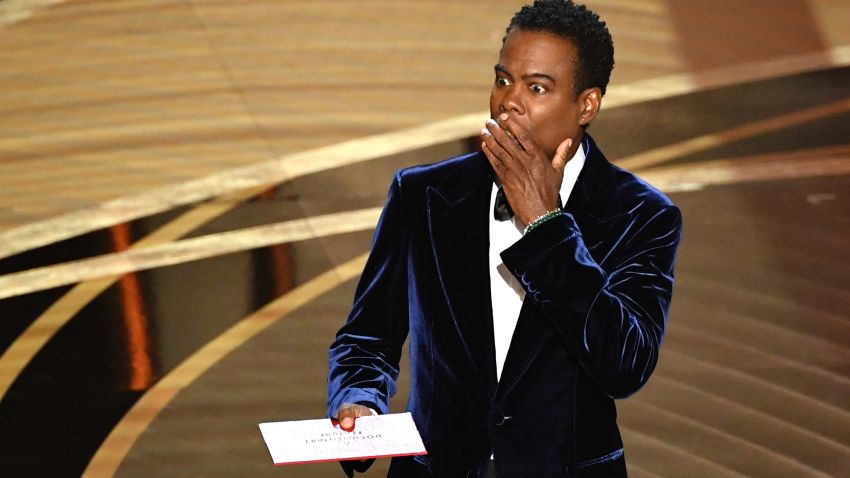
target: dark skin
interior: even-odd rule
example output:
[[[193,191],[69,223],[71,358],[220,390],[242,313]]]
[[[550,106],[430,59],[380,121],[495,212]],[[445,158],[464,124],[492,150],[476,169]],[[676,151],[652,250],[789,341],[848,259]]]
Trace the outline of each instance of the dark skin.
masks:
[[[573,41],[551,33],[514,29],[508,35],[495,68],[496,75],[490,98],[491,119],[482,131],[482,149],[492,165],[517,218],[524,226],[540,215],[557,208],[558,197],[565,165],[579,147],[585,128],[598,114],[602,96],[600,88],[589,88],[576,96],[574,87],[577,53]],[[371,411],[365,406],[357,404],[343,404],[336,413],[341,427],[348,432],[354,430],[356,418],[371,415]]]
[[[559,191],[566,163],[575,153],[580,144],[585,128],[597,115],[601,104],[601,90],[596,87],[587,89],[576,96],[574,87],[577,52],[572,40],[548,32],[513,29],[508,35],[495,68],[496,76],[490,99],[491,120],[482,131],[482,149],[492,166],[518,220],[523,227],[539,216],[557,208]]]

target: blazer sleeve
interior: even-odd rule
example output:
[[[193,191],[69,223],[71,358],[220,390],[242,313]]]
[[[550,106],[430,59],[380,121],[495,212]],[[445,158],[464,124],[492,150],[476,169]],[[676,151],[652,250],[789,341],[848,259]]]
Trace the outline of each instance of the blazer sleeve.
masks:
[[[614,264],[603,269],[593,258],[586,245],[582,233],[571,214],[564,213],[536,228],[502,253],[501,258],[527,292],[527,300],[532,300],[558,332],[566,346],[594,385],[613,398],[623,398],[637,391],[648,379],[656,365],[671,299],[674,280],[673,268],[681,231],[681,214],[675,206],[667,205],[650,212],[636,213],[617,237],[607,237],[606,242],[614,245],[606,260]]]
[[[405,220],[401,196],[400,175],[397,175],[390,189],[387,200],[373,238],[371,252],[357,286],[352,309],[346,323],[339,331],[329,350],[328,401],[328,416],[334,415],[341,404],[348,403],[361,403],[382,413],[389,413],[389,398],[395,394],[401,350],[408,333],[406,273],[406,243]]]

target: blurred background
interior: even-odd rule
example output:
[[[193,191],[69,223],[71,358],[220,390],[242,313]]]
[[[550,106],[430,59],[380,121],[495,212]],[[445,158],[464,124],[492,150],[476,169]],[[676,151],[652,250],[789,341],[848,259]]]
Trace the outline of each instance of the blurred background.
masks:
[[[323,417],[328,346],[344,321],[393,172],[405,166],[437,161],[476,149],[478,131],[488,116],[488,98],[504,27],[523,1],[354,0],[0,0],[0,476],[247,476],[342,477],[337,463],[274,467],[256,426],[259,422]],[[600,115],[589,130],[609,158],[667,192],[683,211],[685,224],[672,311],[658,370],[645,388],[618,406],[631,477],[841,477],[850,471],[850,3],[844,0],[588,0],[609,25],[616,48],[616,67]],[[406,375],[403,371],[394,411],[406,406]],[[384,476],[389,462],[380,459],[365,476]]]

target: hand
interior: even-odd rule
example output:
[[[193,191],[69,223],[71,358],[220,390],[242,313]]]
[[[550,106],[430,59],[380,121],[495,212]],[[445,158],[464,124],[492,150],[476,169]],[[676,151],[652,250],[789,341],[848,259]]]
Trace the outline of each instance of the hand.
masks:
[[[354,430],[356,418],[363,416],[371,416],[372,414],[371,410],[366,406],[352,403],[346,403],[341,405],[337,412],[336,416],[341,428],[345,431],[350,432]]]
[[[497,122],[490,119],[482,132],[482,148],[500,181],[511,207],[523,227],[540,215],[558,208],[558,195],[563,177],[563,173],[573,141],[569,138],[562,142],[551,159],[535,144],[526,130],[510,115],[503,113]]]
[[[345,403],[341,405],[336,414],[341,429],[345,431],[350,432],[354,430],[356,418],[363,416],[372,416],[372,411],[367,407],[362,405],[349,403]],[[347,460],[354,462],[364,464],[370,461],[367,458],[362,460]],[[366,470],[360,470],[361,472]]]

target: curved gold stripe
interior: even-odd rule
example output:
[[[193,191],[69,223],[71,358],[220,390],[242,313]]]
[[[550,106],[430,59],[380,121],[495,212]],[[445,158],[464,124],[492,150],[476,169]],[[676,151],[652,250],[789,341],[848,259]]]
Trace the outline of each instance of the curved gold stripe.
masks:
[[[795,55],[720,68],[696,73],[681,73],[643,80],[621,85],[611,85],[602,103],[607,108],[654,100],[716,88],[774,78],[792,74],[810,72],[829,67],[840,67],[850,65],[850,45],[842,45],[824,51]]]
[[[711,185],[719,185],[749,182],[850,174],[850,146],[840,146],[788,152],[704,161],[684,164],[648,170],[640,173],[641,178],[661,190],[669,193],[698,190]]]
[[[79,284],[65,294],[30,324],[0,357],[0,401],[16,379],[33,358],[60,329],[85,306],[117,281],[121,276],[110,276]],[[257,194],[260,190],[246,190],[239,193],[231,194],[211,203],[200,206],[184,214],[135,243],[130,250],[152,246],[168,242],[184,235],[200,225],[230,209],[243,200]]]
[[[843,113],[850,110],[850,97],[820,105],[807,109],[748,123],[734,128],[719,132],[707,134],[624,158],[616,161],[618,166],[628,169],[638,169],[652,167],[686,155],[695,153],[726,144],[783,129],[800,124],[817,120]]]
[[[225,197],[216,202],[200,206],[168,224],[137,243],[127,252],[44,269],[0,277],[0,294],[15,295],[110,274],[122,273],[195,259],[280,242],[343,232],[337,225],[346,225],[347,230],[371,227],[379,209],[355,211],[344,221],[335,220],[335,215],[312,219],[313,236],[306,235],[301,226],[271,225],[244,231],[238,231],[154,247],[180,236],[212,218],[232,208],[241,201],[258,193],[258,188]],[[694,185],[719,184],[742,181],[847,173],[850,163],[841,156],[847,153],[845,146],[750,157],[759,166],[751,168],[744,159],[712,161],[648,171],[643,174],[645,179],[666,191],[694,189]],[[99,279],[77,286],[41,315],[10,347],[0,359],[0,399],[22,370],[55,333],[83,307],[117,280],[118,276]],[[270,238],[271,242],[257,241],[262,236]]]
[[[368,254],[364,254],[324,273],[271,302],[261,309],[240,321],[187,359],[163,378],[143,396],[115,427],[96,453],[83,475],[91,478],[113,476],[120,464],[140,435],[177,394],[192,383],[213,365],[257,334],[298,308],[345,282],[358,276],[364,267]]]
[[[482,111],[412,128],[349,141],[283,156],[253,165],[229,170],[203,178],[105,202],[96,206],[0,232],[0,258],[98,229],[249,187],[266,187],[304,175],[475,135],[489,113]],[[850,46],[841,46],[822,52],[792,56],[693,74],[678,74],[621,85],[611,85],[604,101],[605,107],[610,108],[713,88],[835,66],[850,65]]]
[[[121,198],[51,219],[33,223],[0,233],[0,258],[90,231],[164,211],[180,205],[188,204],[247,188],[264,188],[305,175],[391,155],[469,136],[485,121],[486,114],[477,113],[453,118],[419,127],[357,139],[284,156],[267,161],[226,171],[203,178],[156,189],[134,196]]]
[[[142,242],[131,250],[0,276],[0,299],[92,279],[170,265],[276,244],[335,234],[365,230],[375,225],[381,208],[370,208],[272,224],[209,235],[171,243],[146,246]],[[700,162],[648,170],[640,176],[664,192],[684,192],[700,189],[706,186],[746,182],[850,174],[850,146],[838,146]]]
[[[76,286],[53,304],[44,312],[20,335],[0,357],[0,401],[3,397],[23,370],[50,339],[75,315],[85,306],[118,280],[118,277],[108,277],[83,283]]]
[[[368,230],[374,228],[382,208],[369,208],[360,210],[317,216],[197,237],[190,239],[135,248],[124,251],[76,261],[0,276],[0,299],[88,280],[193,261],[216,256],[278,244],[338,234]]]
[[[92,463],[89,468],[94,474],[86,476],[105,476],[115,471],[132,445],[144,429],[172,399],[180,389],[184,388],[205,371],[215,362],[238,346],[243,341],[238,343],[228,342],[230,347],[216,352],[216,347],[201,349],[206,358],[197,362],[193,358],[186,362],[186,368],[179,373],[175,370],[175,378],[170,373],[162,382],[153,388],[159,390],[148,399],[145,395],[146,402],[138,405],[139,410],[126,417],[119,426],[122,431],[114,430],[115,438],[110,437],[110,443],[105,443],[102,452],[97,452],[102,456]],[[246,336],[246,340],[261,330],[245,329],[250,331],[250,335]],[[353,268],[351,278],[359,274],[359,268]],[[236,335],[243,333],[234,331]],[[167,378],[171,381],[163,383]],[[364,261],[366,256],[361,256]]]
[[[54,311],[59,310],[68,310],[67,304],[63,303],[59,303],[55,304],[56,308],[52,308],[50,309]],[[50,322],[45,322],[40,325],[48,325],[51,327],[49,328],[56,327],[60,327],[62,326],[55,323],[51,324]],[[95,284],[90,284],[89,287],[81,289],[81,291],[83,290],[87,290],[92,291]],[[95,293],[89,292],[89,297],[93,298],[93,297],[97,295],[97,293]],[[26,360],[22,362],[24,366],[27,361],[28,363],[28,360]],[[86,299],[83,303],[87,302],[92,299]],[[104,289],[109,286],[107,285],[103,287]],[[39,347],[34,350],[37,351]],[[2,373],[0,373],[0,376],[2,376]],[[42,331],[45,329],[41,329]],[[308,168],[309,170],[309,165]]]
[[[607,102],[606,103],[607,105]]]

